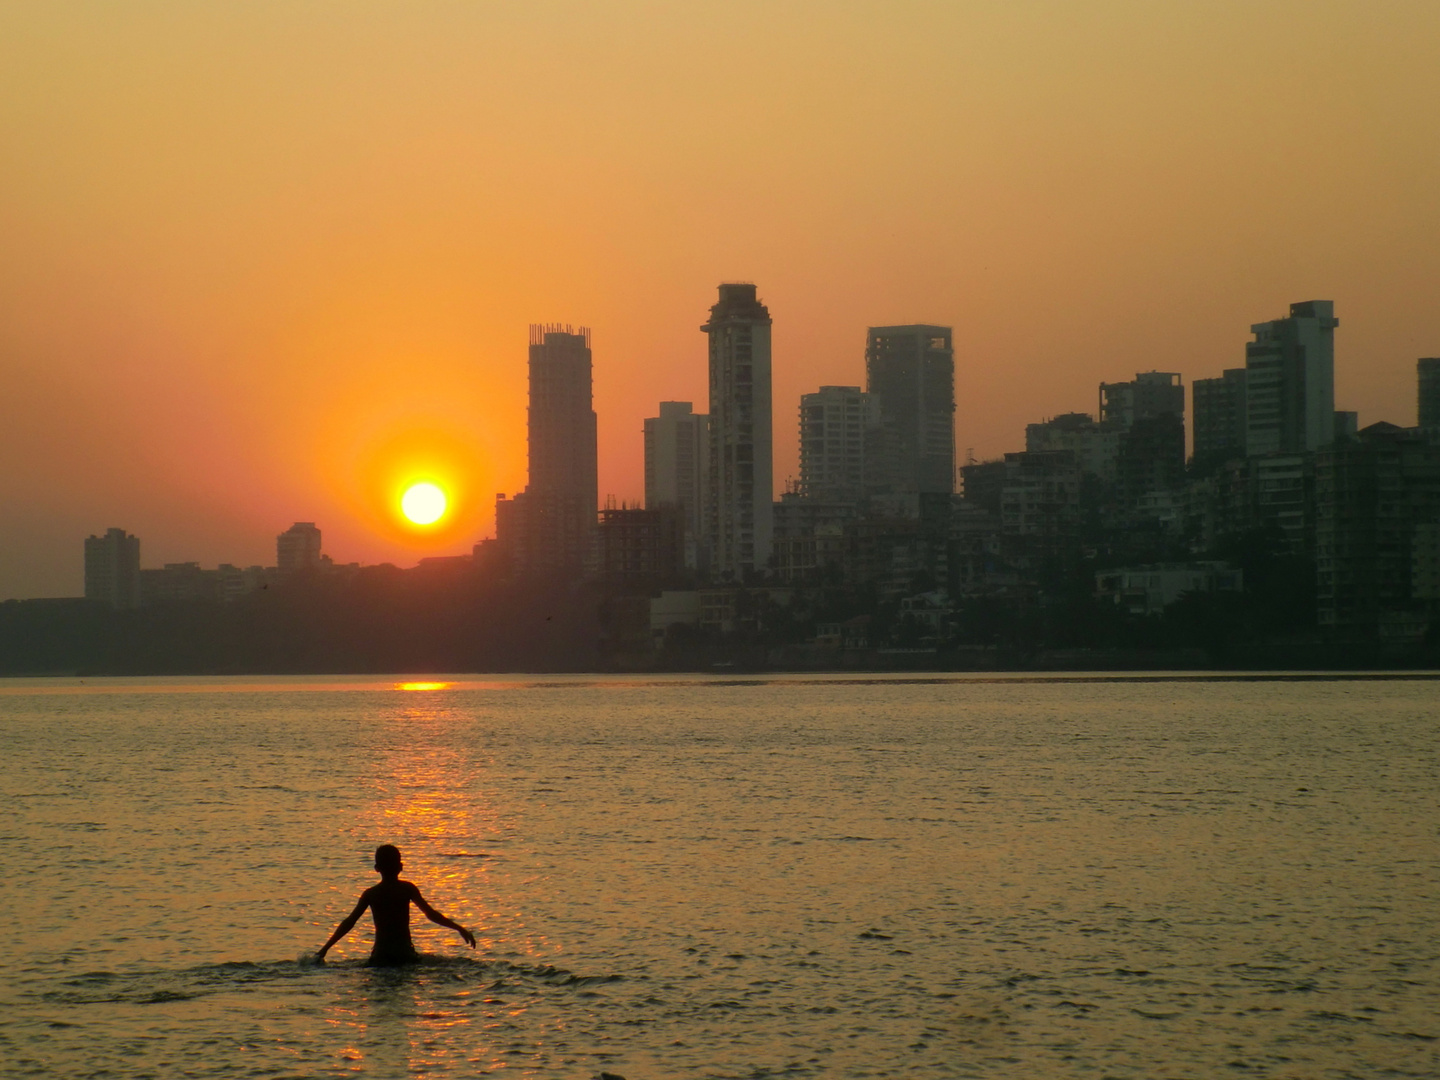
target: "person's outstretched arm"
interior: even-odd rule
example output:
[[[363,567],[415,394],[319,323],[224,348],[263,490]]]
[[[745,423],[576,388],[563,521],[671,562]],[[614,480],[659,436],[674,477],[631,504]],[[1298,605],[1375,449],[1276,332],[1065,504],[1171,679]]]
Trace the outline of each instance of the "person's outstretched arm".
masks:
[[[457,931],[472,949],[476,947],[476,939],[470,931],[447,917],[429,905],[416,887],[412,899],[423,913],[433,922]]]
[[[337,927],[329,939],[319,950],[316,957],[319,960],[323,960],[327,951],[350,931],[369,905],[369,890],[361,895],[354,909]]]

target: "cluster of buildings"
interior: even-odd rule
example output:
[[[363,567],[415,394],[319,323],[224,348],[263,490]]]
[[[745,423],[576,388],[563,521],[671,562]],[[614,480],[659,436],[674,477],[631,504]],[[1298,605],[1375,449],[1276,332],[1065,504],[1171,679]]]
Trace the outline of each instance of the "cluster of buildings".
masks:
[[[114,527],[103,535],[87,537],[84,544],[84,594],[87,599],[101,601],[118,610],[136,609],[165,603],[203,601],[231,601],[267,587],[300,571],[357,572],[358,564],[337,565],[321,551],[321,530],[312,522],[298,522],[277,536],[275,567],[221,565],[214,569],[203,569],[198,562],[169,563],[158,569],[142,569],[140,563],[140,538]]]
[[[1143,371],[1127,382],[1101,382],[1095,412],[1069,412],[1027,426],[1024,449],[993,460],[956,462],[955,367],[951,328],[924,324],[870,327],[865,340],[865,386],[822,385],[798,400],[799,475],[778,498],[773,488],[772,317],[753,284],[726,283],[701,328],[708,342],[709,398],[704,413],[691,402],[664,401],[644,424],[644,504],[599,506],[590,332],[567,325],[532,325],[529,340],[528,485],[496,500],[496,536],[458,560],[516,580],[589,580],[649,606],[649,628],[657,643],[679,622],[724,631],[748,626],[757,590],[782,603],[806,586],[841,586],[898,606],[918,624],[942,629],[964,599],[982,597],[1043,604],[1058,578],[1080,566],[1098,595],[1135,614],[1154,614],[1185,593],[1242,589],[1241,572],[1213,554],[1238,537],[1263,533],[1277,550],[1313,565],[1319,627],[1333,639],[1414,643],[1440,615],[1440,357],[1418,361],[1419,425],[1358,427],[1356,414],[1334,408],[1334,304],[1319,300],[1293,304],[1288,316],[1252,326],[1243,366],[1192,383],[1188,413],[1194,448],[1187,454],[1187,392],[1179,372]],[[299,522],[277,539],[277,566],[203,570],[193,562],[140,571],[137,539],[117,530],[86,540],[86,595],[126,608],[169,599],[232,599],[305,568],[337,569],[321,554],[319,529]],[[839,641],[851,633],[836,625],[825,630]]]
[[[827,386],[800,399],[801,461],[799,484],[776,501],[773,483],[772,319],[753,284],[723,284],[702,330],[708,338],[709,411],[696,414],[692,402],[660,402],[657,416],[645,420],[645,506],[604,508],[596,518],[595,416],[591,401],[591,359],[588,330],[557,326],[532,326],[529,356],[529,484],[521,494],[497,496],[495,556],[515,573],[573,574],[646,581],[687,575],[715,584],[758,584],[771,580],[796,540],[813,537],[816,528],[868,514],[915,517],[922,495],[951,495],[955,492],[954,359],[950,327],[919,325],[871,328],[866,347],[867,387]]]
[[[1179,372],[1141,372],[1128,382],[1100,383],[1096,412],[1065,414],[1027,426],[1024,449],[996,460],[956,464],[954,354],[950,327],[926,325],[871,327],[866,335],[866,386],[821,386],[798,401],[800,476],[778,499],[772,487],[771,315],[751,284],[724,284],[705,324],[709,372],[708,412],[696,412],[693,402],[663,402],[645,425],[644,507],[607,506],[594,515],[596,484],[589,334],[566,327],[534,327],[530,347],[530,484],[523,493],[497,501],[497,539],[479,547],[512,573],[586,576],[650,596],[656,637],[676,621],[735,630],[736,590],[765,588],[780,596],[800,585],[848,584],[941,623],[965,597],[993,596],[1040,602],[1057,569],[1092,562],[1093,592],[1136,614],[1155,613],[1184,592],[1238,590],[1245,584],[1237,568],[1204,555],[1245,534],[1266,533],[1282,552],[1314,564],[1319,625],[1332,636],[1414,642],[1437,612],[1435,548],[1440,527],[1440,359],[1419,360],[1420,425],[1406,430],[1384,422],[1359,430],[1356,414],[1334,408],[1334,304],[1319,300],[1293,304],[1287,317],[1254,325],[1243,366],[1192,384],[1193,453],[1187,454],[1186,389]]]

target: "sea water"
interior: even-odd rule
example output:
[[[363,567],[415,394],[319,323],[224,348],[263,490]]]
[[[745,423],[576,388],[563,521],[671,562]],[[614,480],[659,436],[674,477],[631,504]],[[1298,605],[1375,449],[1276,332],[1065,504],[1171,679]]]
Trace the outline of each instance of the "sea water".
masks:
[[[9,681],[0,682],[0,853],[5,917],[0,922],[0,1075],[63,1077],[591,1077],[603,1071],[633,1079],[795,1077],[1375,1078],[1440,1076],[1440,682],[1417,680],[666,678]],[[374,846],[399,844],[409,877],[436,907],[477,932],[479,949],[416,916],[417,968],[368,969],[369,916],[317,966],[308,959],[371,882]]]

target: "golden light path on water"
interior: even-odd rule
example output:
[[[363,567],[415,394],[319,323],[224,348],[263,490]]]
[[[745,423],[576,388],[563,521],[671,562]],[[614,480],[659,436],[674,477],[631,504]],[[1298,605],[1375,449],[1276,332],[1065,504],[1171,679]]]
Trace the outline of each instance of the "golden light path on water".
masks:
[[[412,931],[422,956],[465,968],[440,967],[389,980],[382,974],[329,1006],[326,1023],[354,1032],[347,1051],[360,1071],[422,1076],[434,1068],[504,1070],[511,1062],[500,1029],[518,1022],[528,1006],[513,1002],[502,987],[503,971],[456,986],[481,958],[515,951],[518,930],[521,957],[540,966],[560,950],[542,934],[524,929],[524,914],[509,897],[508,874],[493,872],[502,846],[522,832],[515,809],[505,808],[479,778],[487,771],[469,748],[443,739],[447,728],[463,721],[446,693],[455,684],[438,680],[407,680],[394,685],[407,699],[390,713],[390,736],[378,761],[363,832],[379,842],[397,842],[406,861],[402,877],[415,883],[432,906],[475,932],[477,948],[471,953],[452,931],[430,924],[419,911],[412,912]],[[369,939],[368,922],[351,935],[349,954],[362,956]],[[403,1016],[420,1016],[423,1025],[405,1024],[403,1040],[387,1038]],[[432,978],[443,986],[443,994],[429,993]],[[454,1037],[459,1028],[479,1029],[463,1038]],[[499,926],[506,928],[503,942],[492,931]],[[538,1041],[527,1053],[545,1049]]]

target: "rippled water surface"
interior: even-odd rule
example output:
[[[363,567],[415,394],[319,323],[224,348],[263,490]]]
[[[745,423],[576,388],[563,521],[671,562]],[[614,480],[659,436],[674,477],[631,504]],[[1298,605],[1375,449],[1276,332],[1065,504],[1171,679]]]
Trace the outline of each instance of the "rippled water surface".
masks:
[[[588,1078],[604,1070],[636,1080],[701,1077],[1266,1077],[1294,1079],[1440,1076],[1439,682],[713,679],[429,682],[160,680],[145,682],[0,681],[0,852],[7,917],[0,924],[0,1075],[141,1077],[516,1076]],[[370,853],[393,841],[430,902],[479,934],[478,951],[422,919],[415,934],[427,962],[406,971],[367,969],[368,916],[321,967],[305,961],[375,878]]]

